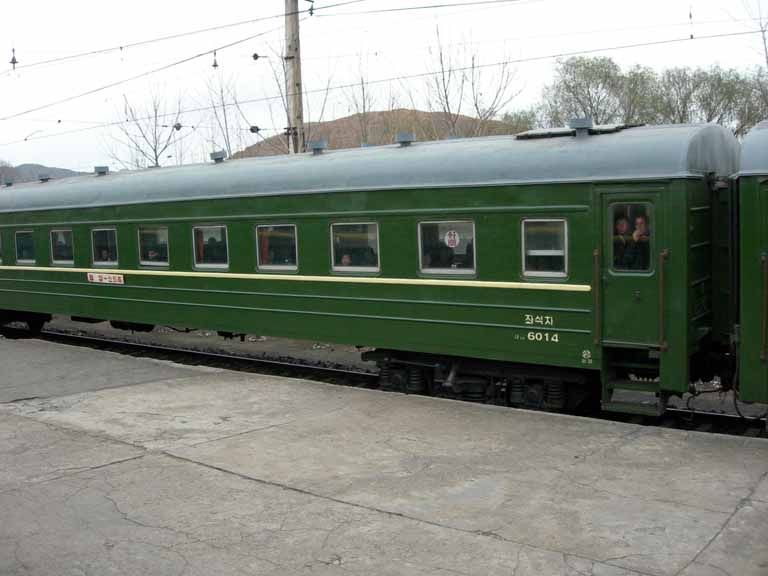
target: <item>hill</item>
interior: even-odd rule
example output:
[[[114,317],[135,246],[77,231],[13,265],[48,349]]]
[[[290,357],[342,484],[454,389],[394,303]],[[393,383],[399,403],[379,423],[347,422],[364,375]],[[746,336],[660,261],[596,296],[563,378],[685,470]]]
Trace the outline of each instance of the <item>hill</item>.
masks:
[[[51,179],[56,179],[80,175],[84,173],[61,168],[51,167],[38,164],[26,163],[13,167],[15,175],[15,182],[25,182],[37,180],[41,174],[47,174]]]
[[[380,145],[393,143],[398,132],[413,132],[419,141],[445,139],[451,137],[463,137],[508,134],[518,133],[529,128],[495,120],[482,121],[468,116],[459,116],[452,118],[441,112],[428,112],[406,109],[397,109],[385,111],[374,111],[363,114],[356,114],[330,121],[306,124],[307,141],[326,139],[329,149],[355,148],[364,145]],[[287,150],[286,136],[278,135],[266,139],[235,154],[236,158],[285,154]]]

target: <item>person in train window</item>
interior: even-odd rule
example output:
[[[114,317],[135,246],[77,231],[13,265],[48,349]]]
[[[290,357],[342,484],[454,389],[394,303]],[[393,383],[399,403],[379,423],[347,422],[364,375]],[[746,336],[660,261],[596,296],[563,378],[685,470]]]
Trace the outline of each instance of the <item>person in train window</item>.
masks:
[[[613,243],[613,257],[614,267],[622,269],[629,267],[626,261],[627,249],[631,237],[629,233],[629,224],[626,217],[622,216],[615,221]]]
[[[638,215],[635,219],[635,227],[626,254],[628,268],[632,270],[648,270],[650,267],[650,233],[646,216],[642,215]]]
[[[352,259],[349,253],[344,253],[341,258],[340,262],[340,266],[347,267],[352,265]]]

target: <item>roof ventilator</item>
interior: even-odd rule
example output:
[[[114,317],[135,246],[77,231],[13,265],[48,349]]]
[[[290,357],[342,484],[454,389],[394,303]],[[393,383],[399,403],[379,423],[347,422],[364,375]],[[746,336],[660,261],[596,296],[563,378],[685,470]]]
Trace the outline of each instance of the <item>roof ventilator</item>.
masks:
[[[322,155],[324,151],[328,148],[328,143],[326,139],[322,139],[318,140],[309,142],[308,147],[312,152],[314,156]]]
[[[43,173],[39,174],[38,178],[40,182],[44,183],[48,182],[51,178],[52,177],[48,174],[46,173]]]
[[[589,136],[591,130],[594,126],[592,118],[587,117],[585,118],[579,118],[571,119],[568,124],[568,127],[575,130],[575,136],[578,138],[583,138]]]
[[[415,134],[410,132],[399,132],[396,136],[396,143],[399,144],[402,148],[410,146],[416,139]]]
[[[223,150],[218,150],[220,151],[215,151],[210,154],[210,158],[217,164],[225,162],[224,161],[227,157],[227,153]]]
[[[109,172],[109,167],[107,166],[94,166],[94,171],[97,176],[104,176],[108,174]]]

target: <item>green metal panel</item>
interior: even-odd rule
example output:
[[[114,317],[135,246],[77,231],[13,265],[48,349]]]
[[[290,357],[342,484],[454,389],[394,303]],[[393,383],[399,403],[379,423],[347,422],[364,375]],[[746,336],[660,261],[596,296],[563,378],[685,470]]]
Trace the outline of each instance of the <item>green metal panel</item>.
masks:
[[[419,272],[417,229],[420,220],[474,219],[477,272],[466,279],[496,282],[548,282],[540,278],[528,280],[522,273],[521,222],[524,217],[566,218],[569,225],[569,276],[552,284],[592,285],[592,249],[599,240],[593,226],[592,198],[589,185],[564,185],[351,193],[315,194],[308,196],[266,197],[7,214],[0,215],[0,229],[6,234],[31,225],[42,239],[51,228],[65,226],[75,231],[75,268],[91,268],[90,232],[93,227],[114,226],[118,229],[119,270],[125,270],[125,286],[88,284],[85,272],[0,270],[0,308],[57,313],[129,321],[197,327],[427,352],[579,368],[598,369],[601,350],[594,345],[593,294],[588,292],[401,284],[367,284],[236,278],[228,278],[227,274],[256,274],[255,229],[256,224],[296,223],[298,232],[299,276],[331,277],[329,229],[333,222],[375,221],[379,223],[381,272],[372,277],[386,279],[419,279],[427,276]],[[129,273],[138,269],[137,227],[150,223],[169,227],[170,272],[191,273],[193,224],[227,224],[230,262],[221,277],[143,276]],[[38,266],[49,266],[49,255],[39,252]]]
[[[768,255],[768,183],[764,176],[742,176],[739,181],[740,223],[740,315],[739,374],[740,398],[745,401],[768,402],[768,364],[765,357],[766,327],[765,317],[767,313],[765,295],[766,290],[763,259]]]
[[[659,297],[658,292],[659,284],[656,258],[652,257],[664,243],[664,213],[659,190],[639,187],[632,189],[602,190],[603,240],[602,300],[603,304],[603,343],[615,347],[633,347],[640,346],[650,348],[659,347]],[[614,223],[610,207],[626,203],[647,205],[651,215],[650,270],[641,272],[632,272],[613,269],[611,255],[613,251]]]
[[[597,370],[603,367],[603,351],[595,330],[602,330],[602,342],[613,347],[646,348],[650,357],[660,357],[662,391],[683,392],[688,386],[688,356],[709,318],[707,314],[707,216],[697,211],[706,201],[701,179],[641,183],[533,185],[463,189],[411,190],[256,197],[0,214],[3,266],[13,265],[13,231],[24,228],[35,229],[38,266],[50,266],[48,234],[52,228],[73,228],[75,244],[75,269],[91,269],[91,229],[110,225],[118,228],[119,269],[124,271],[125,286],[89,284],[83,271],[0,270],[0,308],[253,333],[415,351]],[[401,283],[393,284],[276,280],[256,270],[255,225],[296,223],[299,263],[296,276],[331,277],[330,228],[332,223],[370,221],[379,223],[381,272],[366,277],[401,280],[435,278],[419,272],[418,223],[422,221],[472,219],[475,223],[476,273],[467,276],[445,275],[443,279],[589,286],[593,291],[554,291]],[[644,274],[616,274],[608,269],[611,223],[606,208],[613,201],[643,201],[653,205],[651,270]],[[561,279],[526,278],[523,274],[522,221],[526,218],[565,219],[568,223],[568,278]],[[192,225],[221,223],[228,227],[229,266],[217,277],[188,275],[193,271]],[[139,276],[137,229],[144,224],[169,227],[170,261],[165,271],[177,275]],[[664,319],[668,349],[660,352],[659,251],[667,249]],[[602,247],[599,293],[595,293],[593,250]]]
[[[692,320],[690,303],[691,261],[692,245],[690,214],[690,186],[703,186],[704,179],[699,180],[679,180],[673,182],[664,198],[664,210],[666,215],[664,223],[664,246],[659,246],[658,253],[667,248],[669,254],[665,266],[665,286],[663,314],[667,347],[661,353],[661,384],[662,390],[679,394],[687,391],[689,387],[689,365],[692,348],[689,329]]]
[[[703,180],[677,180],[673,182],[641,185],[601,186],[597,188],[602,206],[602,283],[603,345],[615,351],[635,350],[635,358],[644,358],[649,369],[658,361],[659,382],[649,382],[645,389],[678,394],[685,392],[689,384],[689,357],[693,349],[690,328],[694,318],[690,292],[693,279],[705,275],[709,264],[706,233],[698,229],[704,223],[692,221],[690,204],[701,201],[699,193],[691,193],[704,187]],[[613,269],[611,260],[614,223],[610,209],[611,204],[640,203],[651,207],[651,224],[650,269],[646,272],[624,272]],[[610,378],[611,362],[604,366]],[[701,338],[701,331],[696,331],[695,342]],[[667,256],[663,259],[659,258],[663,251]]]

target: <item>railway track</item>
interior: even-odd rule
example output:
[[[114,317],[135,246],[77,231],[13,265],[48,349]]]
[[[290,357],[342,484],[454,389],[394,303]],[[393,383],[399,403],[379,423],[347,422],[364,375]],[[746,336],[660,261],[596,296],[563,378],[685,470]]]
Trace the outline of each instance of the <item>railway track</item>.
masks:
[[[84,347],[138,357],[169,361],[185,365],[212,367],[244,372],[297,378],[353,387],[378,388],[378,373],[333,363],[311,361],[290,357],[261,357],[166,345],[162,345],[73,333],[56,330],[45,330],[37,337],[46,341]],[[766,429],[768,423],[765,417],[747,417],[737,414],[670,407],[662,417],[635,416],[601,412],[597,410],[588,411],[578,414],[587,417],[658,427],[752,437],[768,437]],[[31,338],[29,332],[19,328],[5,327],[0,330],[0,335],[14,339]],[[473,402],[488,403],[481,400],[457,397],[449,393],[441,393],[440,397]]]

